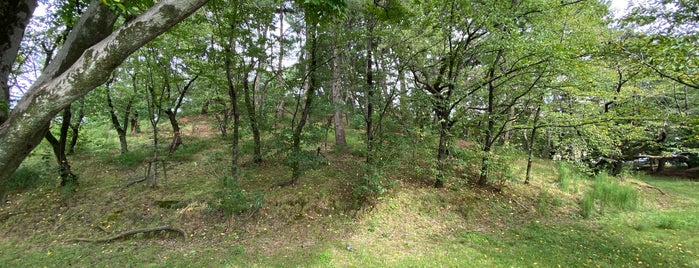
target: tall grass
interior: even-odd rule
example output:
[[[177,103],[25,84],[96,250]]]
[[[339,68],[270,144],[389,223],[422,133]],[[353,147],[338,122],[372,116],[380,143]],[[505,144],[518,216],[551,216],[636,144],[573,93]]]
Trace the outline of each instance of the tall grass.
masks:
[[[578,167],[562,160],[558,165],[558,177],[557,184],[558,188],[564,191],[570,190],[571,184],[574,181],[579,180],[585,177],[581,172]]]
[[[593,188],[585,193],[582,203],[582,216],[588,218],[596,212],[604,213],[605,209],[609,208],[629,211],[634,210],[638,207],[639,199],[639,194],[630,185],[623,185],[617,180],[608,176],[607,174],[601,173],[595,177]]]

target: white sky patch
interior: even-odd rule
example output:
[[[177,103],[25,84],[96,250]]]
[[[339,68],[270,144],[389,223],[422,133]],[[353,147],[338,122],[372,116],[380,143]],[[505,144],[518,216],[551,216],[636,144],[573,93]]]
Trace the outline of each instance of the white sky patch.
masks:
[[[45,16],[47,13],[48,6],[40,1],[35,9],[35,10],[33,14],[34,17],[43,16]]]
[[[614,19],[618,19],[625,15],[630,11],[630,7],[633,6],[632,1],[630,0],[611,0],[610,5],[610,10],[613,15]]]

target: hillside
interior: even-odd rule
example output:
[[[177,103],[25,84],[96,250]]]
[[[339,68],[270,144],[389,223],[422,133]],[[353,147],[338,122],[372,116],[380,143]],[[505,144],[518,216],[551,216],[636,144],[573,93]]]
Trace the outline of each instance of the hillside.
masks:
[[[243,159],[242,177],[238,182],[243,193],[263,193],[261,207],[228,218],[215,206],[230,159],[230,142],[218,135],[208,118],[196,117],[183,120],[184,147],[165,160],[167,177],[161,177],[157,189],[143,183],[127,184],[142,178],[151,154],[149,133],[130,135],[130,152],[119,156],[117,135],[105,127],[86,134],[93,139],[81,148],[71,160],[81,183],[73,193],[59,188],[50,151],[44,144],[26,161],[16,176],[14,190],[0,210],[0,263],[2,267],[134,266],[189,267],[347,267],[432,267],[589,266],[612,267],[694,267],[699,266],[699,194],[699,181],[640,175],[625,175],[621,183],[600,184],[602,180],[617,181],[607,177],[588,178],[559,163],[541,160],[535,162],[533,183],[525,186],[520,180],[525,161],[520,158],[514,164],[514,180],[506,181],[499,190],[479,188],[460,178],[449,179],[445,188],[434,189],[424,161],[414,163],[407,154],[384,170],[387,193],[367,202],[359,202],[352,193],[362,178],[360,166],[363,159],[358,151],[336,152],[322,147],[325,164],[304,174],[298,187],[278,186],[289,180],[290,172],[277,155],[267,154],[262,165],[253,165],[247,157]],[[616,208],[596,199],[592,201],[592,212],[585,213],[586,195],[606,184],[612,194],[632,189],[634,199]],[[76,241],[77,238],[98,239],[112,237],[126,231],[167,225],[186,232],[186,238],[178,231],[157,231],[133,235],[103,243]],[[249,140],[244,140],[243,149],[249,151]],[[169,134],[163,126],[163,142]]]

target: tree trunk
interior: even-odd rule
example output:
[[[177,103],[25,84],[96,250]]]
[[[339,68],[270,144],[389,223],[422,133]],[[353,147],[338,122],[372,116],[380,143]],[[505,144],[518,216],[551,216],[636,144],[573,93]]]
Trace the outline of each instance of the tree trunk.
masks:
[[[82,123],[82,121],[85,115],[84,114],[84,104],[82,100],[80,102],[80,106],[77,120],[74,120],[74,123],[70,125],[70,127],[72,131],[71,140],[69,146],[68,153],[66,154],[70,155],[74,154],[75,147],[77,143],[79,135],[79,130]]]
[[[373,45],[374,43],[373,38],[374,20],[373,14],[368,18],[367,25],[367,30],[368,34],[366,42],[367,49],[366,68],[366,108],[365,120],[366,126],[365,130],[367,142],[366,161],[369,165],[373,163],[374,131],[373,120],[374,108],[373,104],[375,100],[375,88],[373,74]]]
[[[486,128],[481,166],[481,170],[479,176],[478,184],[482,186],[486,185],[488,181],[488,176],[490,156],[489,155],[496,138],[495,130],[494,111],[494,101],[495,95],[494,75],[496,67],[502,55],[503,51],[499,50],[493,64],[488,71],[489,82],[487,86],[488,90],[488,102],[485,116],[487,117],[487,128]]]
[[[158,148],[159,146],[158,129],[157,127],[159,119],[156,119],[155,114],[151,114],[151,118],[150,122],[153,129],[153,158],[151,161],[148,169],[153,171],[153,175],[150,179],[151,187],[153,188],[157,187],[158,175],[158,167],[159,159]]]
[[[503,144],[505,145],[509,144],[511,137],[511,130],[508,129],[504,134],[503,137]],[[516,106],[512,105],[509,110],[509,121],[514,121],[516,117],[515,112],[515,107]]]
[[[209,108],[211,100],[209,99],[210,100],[206,100],[202,107],[200,111],[200,115],[208,115],[209,111]]]
[[[342,110],[341,87],[339,64],[341,55],[338,51],[338,49],[335,45],[333,48],[333,79],[331,92],[334,109],[333,121],[334,125],[335,143],[336,147],[341,150],[345,149],[347,145],[344,127],[342,120]]]
[[[195,75],[192,79],[190,79],[184,87],[180,90],[179,84],[177,87],[179,91],[177,99],[175,100],[175,104],[173,108],[169,108],[164,111],[168,117],[168,118],[173,130],[173,138],[171,143],[169,147],[168,154],[170,156],[182,145],[180,128],[176,117],[177,113],[181,106],[183,102],[185,96],[188,91],[196,80],[198,79],[199,75]]]
[[[116,111],[111,97],[109,83],[108,81],[107,86],[107,100],[112,124],[117,132],[120,142],[121,154],[128,152],[128,146],[126,136],[127,133],[126,126],[128,123],[131,107],[133,102],[133,98],[129,99],[127,106],[125,109],[124,122],[123,127],[117,116],[118,111]]]
[[[77,177],[73,174],[66,155],[66,147],[68,132],[69,131],[72,114],[70,105],[65,108],[62,117],[62,121],[58,140],[49,130],[46,134],[46,140],[51,144],[57,163],[59,166],[59,175],[61,179],[61,186],[74,185],[77,183]]]
[[[541,106],[539,105],[536,109],[533,121],[533,126],[529,140],[526,139],[526,133],[525,135],[525,139],[527,154],[528,156],[527,161],[527,165],[525,179],[524,184],[529,184],[530,183],[532,163],[533,161],[533,147],[535,142],[538,126],[538,122],[540,115]]]
[[[488,105],[486,114],[487,118],[487,127],[485,133],[484,145],[482,153],[483,153],[481,164],[481,170],[479,176],[478,184],[482,186],[487,184],[488,180],[489,162],[489,156],[492,146],[494,138],[494,128],[495,123],[493,118],[494,92],[494,88],[491,83],[488,87]]]
[[[25,29],[30,20],[37,5],[37,0],[7,0],[0,3],[0,14],[2,14],[0,21],[0,124],[4,123],[10,115],[10,92],[9,77],[23,38]]]
[[[238,175],[239,142],[239,136],[240,114],[239,114],[237,90],[233,81],[233,78],[231,56],[233,46],[232,37],[229,37],[228,43],[228,47],[226,48],[225,67],[228,92],[231,104],[231,111],[233,119],[233,141],[231,155],[231,175],[233,179],[237,179]],[[226,184],[228,180],[224,180],[224,186],[228,186]]]
[[[444,181],[446,165],[446,161],[449,155],[448,148],[448,133],[450,128],[448,122],[445,121],[448,119],[443,119],[440,125],[440,136],[438,148],[438,153],[437,157],[438,165],[438,173],[434,185],[435,188],[440,188],[444,187]]]
[[[283,42],[284,38],[284,23],[279,23],[279,33],[278,37],[279,51],[277,59],[277,67],[275,76],[276,82],[276,88],[279,90],[284,91],[284,82],[282,73],[284,53],[284,46]],[[284,98],[283,93],[275,108],[273,129],[277,131],[278,125],[278,121],[281,120],[284,114]],[[281,1],[279,16],[279,21],[282,22],[284,21],[284,7],[285,1]]]
[[[140,133],[139,120],[138,122],[139,116],[138,111],[134,111],[134,113],[131,118],[131,124],[130,122],[131,130],[131,134],[138,133]]]
[[[227,135],[227,131],[229,120],[229,115],[232,113],[228,106],[225,102],[221,101],[221,106],[222,104],[223,108],[220,114],[218,112],[214,113],[214,116],[216,120],[218,128],[221,133],[222,137],[226,137]]]
[[[251,130],[253,134],[254,149],[253,158],[253,162],[257,164],[261,163],[263,161],[262,157],[261,148],[261,136],[259,126],[258,118],[256,112],[255,102],[251,96],[251,92],[255,88],[251,89],[249,85],[249,76],[248,72],[243,73],[243,78],[241,82],[243,85],[244,100],[246,107],[248,117],[250,124]],[[256,82],[259,78],[259,73],[260,69],[258,68],[255,80]]]
[[[3,199],[5,187],[11,175],[25,158],[39,143],[45,135],[50,120],[59,112],[71,103],[105,82],[109,77],[110,73],[120,65],[122,61],[139,48],[191,14],[208,1],[206,0],[162,0],[143,13],[117,29],[114,33],[103,39],[101,33],[110,33],[116,17],[109,9],[98,1],[94,1],[76,24],[56,57],[17,104],[7,120],[0,127],[0,199]],[[65,68],[60,68],[69,58],[68,51],[76,51],[79,58]],[[100,42],[90,48],[81,46],[95,39]]]
[[[165,110],[165,112],[168,117],[170,123],[173,130],[173,137],[168,150],[168,155],[171,157],[175,150],[176,150],[182,145],[181,136],[181,134],[179,124],[176,118],[176,111],[171,110],[173,109],[167,109],[169,110]]]
[[[299,157],[301,153],[301,147],[300,145],[302,132],[310,113],[317,85],[316,68],[317,70],[317,47],[318,39],[317,26],[315,23],[311,23],[307,28],[307,47],[309,51],[308,69],[309,75],[309,81],[307,89],[305,93],[306,98],[298,124],[296,126],[292,136],[292,153],[294,156],[291,162],[292,176],[290,184],[293,185],[298,185],[302,170],[301,169]]]

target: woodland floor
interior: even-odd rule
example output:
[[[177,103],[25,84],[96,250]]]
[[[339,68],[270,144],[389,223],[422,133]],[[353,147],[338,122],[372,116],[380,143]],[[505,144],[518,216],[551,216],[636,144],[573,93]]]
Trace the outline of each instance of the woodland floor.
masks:
[[[249,163],[250,140],[243,141],[244,158],[240,185],[248,193],[264,193],[264,201],[257,211],[226,218],[214,205],[229,163],[230,141],[219,136],[210,119],[201,116],[182,119],[184,147],[167,159],[167,178],[162,178],[157,189],[142,183],[123,188],[129,182],[141,178],[152,152],[148,133],[130,136],[130,153],[118,155],[118,138],[107,128],[86,134],[104,138],[94,140],[91,147],[81,149],[71,160],[81,182],[75,192],[63,192],[48,165],[53,162],[47,146],[37,149],[22,167],[23,176],[38,183],[21,184],[0,208],[0,267],[377,267],[699,267],[699,182],[678,177],[695,173],[669,169],[653,176],[639,174],[626,176],[623,183],[638,192],[639,206],[632,210],[600,209],[588,219],[581,216],[581,202],[595,180],[579,175],[562,183],[557,163],[543,160],[535,161],[533,183],[524,186],[519,179],[525,162],[521,158],[512,163],[515,179],[503,183],[501,192],[475,187],[463,178],[448,179],[446,188],[434,189],[424,156],[405,153],[397,163],[386,167],[383,180],[389,191],[372,202],[359,204],[352,192],[362,180],[360,151],[335,152],[323,149],[326,165],[305,173],[298,187],[275,186],[289,180],[290,172],[280,156],[270,152],[260,166]],[[168,231],[144,233],[103,243],[81,242],[75,238],[98,239],[112,237],[125,231],[169,225],[187,232],[186,240],[180,233]],[[350,130],[348,137],[351,146],[361,148],[361,132]]]

